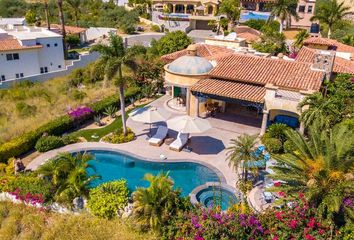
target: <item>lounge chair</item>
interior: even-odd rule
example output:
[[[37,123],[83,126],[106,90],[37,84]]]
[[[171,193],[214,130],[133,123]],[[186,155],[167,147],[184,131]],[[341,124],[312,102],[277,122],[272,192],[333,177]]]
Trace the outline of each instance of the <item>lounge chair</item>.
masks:
[[[181,151],[183,147],[187,144],[189,138],[189,134],[187,133],[178,133],[176,140],[172,142],[169,146],[170,149],[176,151]]]
[[[233,41],[235,41],[237,37],[237,34],[234,32],[229,33],[225,38],[224,36],[224,40]]]
[[[166,137],[168,132],[168,128],[164,126],[159,126],[155,135],[151,137],[148,141],[150,145],[156,146],[160,146],[163,142]]]

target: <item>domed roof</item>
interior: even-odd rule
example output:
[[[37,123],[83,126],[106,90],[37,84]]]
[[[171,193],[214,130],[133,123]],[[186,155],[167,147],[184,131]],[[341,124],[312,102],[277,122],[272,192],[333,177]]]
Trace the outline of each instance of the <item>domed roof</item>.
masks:
[[[168,65],[168,70],[175,73],[189,75],[196,75],[208,73],[211,69],[212,71],[213,65],[206,59],[201,57],[195,56],[191,56],[187,55],[179,58],[175,60]]]

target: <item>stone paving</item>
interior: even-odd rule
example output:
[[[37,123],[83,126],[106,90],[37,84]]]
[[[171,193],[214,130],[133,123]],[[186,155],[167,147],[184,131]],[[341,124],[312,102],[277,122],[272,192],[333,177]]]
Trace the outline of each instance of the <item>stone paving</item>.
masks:
[[[194,161],[204,163],[217,169],[224,175],[227,184],[234,186],[237,180],[237,175],[233,169],[229,167],[226,161],[226,149],[229,145],[230,139],[236,138],[241,134],[245,133],[252,134],[256,134],[260,132],[260,127],[252,125],[246,125],[247,119],[239,119],[235,118],[237,122],[233,122],[228,119],[224,119],[209,118],[212,129],[200,134],[192,134],[189,145],[192,149],[192,152],[176,152],[169,149],[168,145],[164,144],[160,147],[150,146],[147,140],[147,135],[149,132],[149,125],[132,121],[129,117],[126,124],[136,133],[137,139],[131,142],[122,144],[114,144],[95,142],[91,142],[79,143],[70,145],[44,153],[32,161],[27,167],[34,170],[45,161],[55,156],[60,152],[74,152],[84,150],[90,150],[94,149],[101,150],[114,150],[127,152],[143,158],[155,161],[160,161],[160,155],[162,154],[168,158],[163,161],[176,161],[181,160]],[[171,97],[167,96],[163,96],[150,104],[159,108],[166,108],[166,101]],[[168,109],[172,113],[171,118],[184,114]],[[170,130],[169,137],[176,137],[177,133]],[[156,129],[157,125],[166,123],[157,123],[153,127],[152,134]]]

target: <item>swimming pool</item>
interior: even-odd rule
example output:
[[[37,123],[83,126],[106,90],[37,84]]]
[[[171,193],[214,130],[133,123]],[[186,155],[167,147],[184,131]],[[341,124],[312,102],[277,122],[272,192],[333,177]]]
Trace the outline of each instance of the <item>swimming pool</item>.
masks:
[[[207,182],[218,182],[222,180],[216,172],[216,171],[200,164],[189,162],[155,162],[142,160],[122,153],[106,151],[88,151],[95,156],[95,159],[90,162],[96,169],[96,174],[100,175],[102,179],[98,179],[93,182],[93,187],[105,182],[123,178],[127,180],[128,187],[130,191],[134,191],[138,187],[148,187],[149,183],[142,179],[147,172],[155,175],[162,171],[165,172],[169,172],[169,176],[174,180],[176,188],[180,188],[183,196],[187,196],[194,188]],[[93,170],[88,170],[91,175]]]
[[[251,12],[243,13],[241,14],[240,19],[241,22],[244,22],[251,19],[256,19],[265,20],[267,21],[269,19],[270,15],[269,13],[261,13],[255,12],[249,11]]]

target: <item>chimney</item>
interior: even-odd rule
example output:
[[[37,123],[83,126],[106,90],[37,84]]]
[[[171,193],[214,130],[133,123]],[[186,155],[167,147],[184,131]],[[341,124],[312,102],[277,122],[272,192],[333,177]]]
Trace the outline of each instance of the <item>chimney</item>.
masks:
[[[190,56],[197,56],[197,46],[194,44],[192,44],[188,46],[187,49],[187,55]]]
[[[326,73],[326,76],[325,76],[327,80],[330,80],[332,72],[334,60],[335,58],[335,52],[333,51],[331,51],[317,50],[315,54],[314,61],[312,65],[312,69],[322,71]]]

